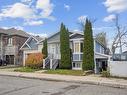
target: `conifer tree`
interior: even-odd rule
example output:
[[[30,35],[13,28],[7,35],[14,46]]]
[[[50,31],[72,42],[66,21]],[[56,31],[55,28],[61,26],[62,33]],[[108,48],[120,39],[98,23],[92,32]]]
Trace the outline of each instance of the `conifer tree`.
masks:
[[[44,56],[45,59],[48,55],[47,46],[47,39],[45,39],[43,43],[42,53]]]
[[[60,45],[61,59],[60,68],[65,69],[70,69],[71,67],[71,59],[70,61],[71,57],[70,52],[69,37],[69,33],[68,28],[67,30],[65,26],[62,22],[60,30]]]
[[[93,37],[92,26],[91,22],[87,19],[86,18],[86,23],[84,29],[84,43],[83,47],[84,45],[83,52],[83,67],[82,65],[83,69],[84,70],[93,70],[94,68],[94,46]]]

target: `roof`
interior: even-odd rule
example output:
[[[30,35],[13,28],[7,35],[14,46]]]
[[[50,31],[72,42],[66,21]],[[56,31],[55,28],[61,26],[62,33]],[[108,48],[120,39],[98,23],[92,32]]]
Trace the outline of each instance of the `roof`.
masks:
[[[124,51],[123,54],[127,54],[127,51]]]
[[[61,32],[57,32],[48,37],[48,39],[49,39],[55,36]],[[71,32],[69,32],[69,35],[74,34]]]
[[[41,42],[45,39],[39,36],[33,36],[31,35],[21,47],[20,50],[26,45],[31,48],[32,47],[30,47],[28,42],[32,40],[30,39],[34,39],[36,41],[36,45],[39,44],[43,44]]]
[[[38,42],[40,42],[44,40],[46,38],[38,36],[32,36],[36,39],[37,39]]]
[[[21,30],[18,30],[14,28],[6,29],[4,29],[0,28],[0,33],[10,35],[16,35],[26,37],[28,37],[31,36],[27,33]]]

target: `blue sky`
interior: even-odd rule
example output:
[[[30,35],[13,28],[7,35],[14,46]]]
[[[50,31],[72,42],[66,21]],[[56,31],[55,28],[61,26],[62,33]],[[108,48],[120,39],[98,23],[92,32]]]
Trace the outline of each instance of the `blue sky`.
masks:
[[[84,21],[86,17],[88,17],[92,19],[96,19],[96,21],[93,26],[94,28],[94,33],[99,33],[97,32],[105,31],[106,32],[109,39],[113,37],[114,31],[114,27],[113,29],[114,24],[113,24],[112,20],[115,19],[115,15],[113,15],[117,13],[120,14],[120,23],[123,24],[127,24],[127,0],[0,0],[0,27],[7,28],[14,27],[19,29],[23,29],[23,30],[32,34],[37,34],[46,35],[44,34],[50,35],[54,33],[55,32],[59,31],[60,23],[63,22],[69,29],[70,30],[80,30],[80,28],[78,24],[76,23],[80,22],[80,20]]]

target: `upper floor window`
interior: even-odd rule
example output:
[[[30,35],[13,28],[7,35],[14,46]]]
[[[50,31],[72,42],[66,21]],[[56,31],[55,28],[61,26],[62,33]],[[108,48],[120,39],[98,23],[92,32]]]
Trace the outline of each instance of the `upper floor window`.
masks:
[[[80,43],[75,43],[74,46],[74,52],[80,52]]]
[[[12,45],[13,44],[13,40],[10,36],[8,40],[8,45]]]
[[[104,47],[100,44],[97,42],[96,43],[96,52],[104,54]]]
[[[97,41],[96,44],[96,52],[100,53],[100,45]]]
[[[83,52],[83,43],[81,42],[75,42],[74,45],[74,51],[75,53],[79,53]]]
[[[83,43],[80,43],[80,51],[83,52]]]

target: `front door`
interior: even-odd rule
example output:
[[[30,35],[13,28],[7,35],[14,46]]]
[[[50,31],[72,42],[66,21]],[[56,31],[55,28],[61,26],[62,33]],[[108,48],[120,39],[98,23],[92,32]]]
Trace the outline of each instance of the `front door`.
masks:
[[[6,55],[6,60],[9,65],[14,65],[14,55]]]
[[[106,71],[107,69],[107,60],[105,59],[106,60],[102,59],[97,59],[96,62],[96,73],[99,74],[103,71]]]

